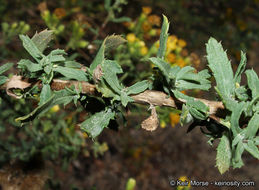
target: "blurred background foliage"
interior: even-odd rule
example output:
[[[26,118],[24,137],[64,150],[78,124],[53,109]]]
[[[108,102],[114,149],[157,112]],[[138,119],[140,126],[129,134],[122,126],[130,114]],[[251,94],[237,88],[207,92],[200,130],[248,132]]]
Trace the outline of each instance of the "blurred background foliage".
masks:
[[[171,24],[166,53],[166,60],[172,65],[182,66],[191,65],[198,69],[204,68],[204,56],[205,44],[210,36],[222,41],[231,57],[234,64],[240,60],[240,50],[246,51],[252,63],[257,58],[254,52],[259,42],[259,0],[235,1],[231,0],[203,1],[179,0],[165,1],[145,0],[141,1],[111,0],[77,0],[49,1],[35,0],[31,1],[23,0],[0,0],[0,17],[1,21],[0,42],[0,65],[10,61],[15,62],[21,57],[27,56],[21,47],[21,43],[18,39],[18,34],[26,34],[30,36],[47,28],[54,31],[55,37],[52,43],[54,48],[65,49],[69,55],[85,66],[89,66],[94,57],[101,42],[107,35],[120,34],[129,41],[107,55],[116,59],[123,66],[124,73],[120,79],[125,85],[130,85],[141,79],[147,79],[151,75],[153,65],[147,61],[147,58],[157,53],[159,44],[158,40],[160,33],[162,13],[167,15]],[[58,106],[53,107],[40,121],[36,119],[28,125],[21,127],[13,119],[22,115],[28,114],[37,103],[11,99],[1,92],[0,99],[0,164],[15,160],[28,161],[36,155],[40,155],[45,160],[50,160],[61,165],[66,169],[71,160],[76,160],[78,155],[99,157],[109,150],[109,145],[105,142],[91,142],[87,140],[87,135],[79,130],[78,124],[82,122],[87,111],[69,104],[65,110]],[[158,108],[161,127],[171,126],[175,127],[179,121],[178,111],[172,109]],[[131,116],[137,116],[147,108],[133,105],[131,109]],[[137,149],[131,154],[137,156],[141,150]],[[50,187],[56,188],[55,182],[49,182]],[[14,68],[11,73],[20,73]],[[195,96],[201,96],[200,92],[196,91]]]

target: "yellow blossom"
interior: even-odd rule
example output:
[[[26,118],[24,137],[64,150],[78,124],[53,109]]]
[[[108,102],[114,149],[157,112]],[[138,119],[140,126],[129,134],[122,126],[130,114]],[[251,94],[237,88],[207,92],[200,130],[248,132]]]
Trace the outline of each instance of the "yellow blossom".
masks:
[[[145,20],[142,24],[142,29],[144,32],[148,32],[152,27],[150,23],[146,21]]]
[[[177,48],[176,41],[167,41],[167,51],[169,52],[175,50]]]
[[[186,182],[188,182],[188,186],[186,187],[191,188],[190,180],[185,176],[181,176],[178,180],[184,182],[188,181]],[[182,190],[180,189],[185,189],[183,188],[187,186],[183,186],[179,185],[177,189]]]
[[[173,53],[169,53],[167,56],[167,60],[171,63],[173,63],[176,59],[176,55]]]
[[[133,43],[136,39],[136,38],[135,34],[131,33],[129,33],[128,35],[127,33],[126,39],[131,43]]]
[[[144,56],[145,55],[148,53],[148,49],[145,45],[144,47],[141,47],[140,52],[140,54]]]
[[[85,132],[81,133],[83,134],[83,138],[86,138],[84,139],[88,138],[88,134]]]
[[[180,117],[180,115],[176,113],[170,112],[169,117],[171,126],[174,127],[175,127],[176,124],[179,123]]]
[[[155,15],[152,15],[148,16],[148,22],[152,24],[153,25],[160,26],[161,22],[161,20],[159,16]]]
[[[50,110],[50,112],[55,113],[53,112],[58,112],[60,109],[59,105],[57,105],[53,106]]]
[[[178,45],[181,47],[185,47],[187,45],[186,41],[185,41],[181,39],[178,40]]]
[[[166,122],[165,121],[161,121],[160,123],[160,127],[163,128],[167,127],[166,126]]]
[[[66,12],[64,8],[57,8],[54,10],[54,14],[58,17],[57,18],[61,19],[66,16]]]
[[[142,7],[142,12],[147,15],[149,15],[150,14],[152,10],[151,7],[145,6],[147,7]]]
[[[181,58],[179,58],[180,59],[177,59],[176,63],[179,67],[183,68],[182,67],[186,66],[186,62]]]
[[[171,42],[175,42],[179,39],[174,35],[171,35],[168,37],[168,40],[171,44]]]

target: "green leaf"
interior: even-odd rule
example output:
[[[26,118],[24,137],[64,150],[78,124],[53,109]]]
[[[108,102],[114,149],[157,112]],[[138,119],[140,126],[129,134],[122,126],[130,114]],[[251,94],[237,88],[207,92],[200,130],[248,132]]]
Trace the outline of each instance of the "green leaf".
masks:
[[[4,76],[0,76],[0,85],[5,84],[8,79],[8,78]]]
[[[153,57],[149,58],[150,61],[159,68],[165,77],[169,78],[169,74],[171,70],[171,66],[166,62],[162,59],[157,57]]]
[[[232,157],[230,143],[228,136],[225,134],[224,133],[220,140],[220,142],[217,148],[216,165],[217,166],[220,173],[222,174],[226,172],[229,169],[231,160],[231,155]]]
[[[242,155],[244,151],[244,147],[242,142],[240,141],[237,145],[236,149],[233,151],[233,155],[232,162],[233,168],[241,168],[244,164],[242,160]]]
[[[235,88],[235,84],[233,76],[233,72],[232,70],[230,61],[229,61],[226,53],[223,49],[221,44],[217,42],[214,38],[210,38],[207,44],[206,43],[207,56],[208,64],[211,70],[212,71],[216,81],[218,91],[219,91],[224,104],[230,99],[231,99]]]
[[[239,126],[239,120],[242,113],[245,108],[245,102],[239,102],[241,103],[235,102],[233,105],[233,112],[232,110],[230,121],[231,125],[231,129],[233,133],[233,134],[235,138],[237,134],[241,132],[241,128]]]
[[[211,77],[210,76],[208,72],[208,70],[204,70],[198,73],[194,73],[195,69],[193,67],[187,66],[183,68],[177,73],[176,74],[176,78],[175,85],[176,87],[179,91],[189,89],[196,89],[207,90],[211,87],[210,82],[207,78]]]
[[[95,58],[91,64],[90,67],[89,72],[90,70],[90,74],[93,74],[94,69],[100,64],[102,64],[104,61],[105,59],[104,55],[105,57],[105,43],[106,39],[105,38]]]
[[[191,122],[192,120],[193,122],[193,118],[192,116],[189,112],[189,109],[184,103],[182,107],[182,112],[180,118],[180,122],[181,126],[185,125]]]
[[[256,135],[259,128],[259,113],[255,113],[251,119],[250,120],[247,127],[245,129],[246,133],[245,134],[245,138],[251,138],[255,136]]]
[[[234,78],[234,82],[236,83],[240,83],[241,79],[241,74],[244,72],[246,65],[247,62],[246,55],[242,50],[241,53],[241,58],[240,63],[235,74]]]
[[[68,68],[60,66],[56,66],[56,67],[52,69],[57,72],[58,72],[64,76],[68,78],[73,79],[80,81],[88,81],[84,71],[71,68]]]
[[[6,63],[1,66],[0,67],[0,74],[4,73],[5,72],[10,69],[13,65],[13,63]]]
[[[245,75],[246,73],[248,84],[248,86],[252,92],[252,96],[253,98],[257,96],[258,94],[259,96],[259,80],[257,75],[254,70],[246,70]]]
[[[36,117],[41,114],[45,113],[47,111],[52,107],[55,105],[61,104],[66,105],[72,101],[76,95],[77,94],[72,93],[70,90],[64,89],[65,90],[55,91],[52,96],[41,105],[36,108],[29,114],[15,119],[16,122],[20,121],[23,123],[30,121],[32,121]]]
[[[23,43],[23,46],[32,57],[37,61],[39,61],[39,59],[43,57],[43,55],[38,48],[31,39],[27,36],[23,35],[19,35],[19,36]]]
[[[127,95],[134,94],[138,94],[146,90],[149,86],[149,82],[147,80],[143,80],[143,81],[138,82],[127,88]]]
[[[243,144],[246,151],[248,151],[251,155],[257,159],[259,159],[259,151],[257,146],[255,145],[253,141],[248,141],[248,142]]]
[[[165,54],[166,50],[166,46],[168,35],[169,23],[167,18],[164,14],[163,17],[163,22],[161,31],[160,36],[160,43],[157,55],[158,58],[164,59]]]
[[[81,124],[80,126],[81,130],[82,130],[89,134],[90,137],[95,138],[103,131],[104,127],[107,127],[111,119],[114,119],[115,113],[109,108],[105,110],[100,112],[96,113],[82,123]]]
[[[30,72],[35,72],[39,71],[43,69],[40,64],[36,64],[31,61],[27,59],[22,59],[16,64],[18,64],[18,68],[25,68]]]
[[[118,63],[114,61],[105,60],[105,61],[102,65],[103,72],[103,76],[102,76],[108,84],[112,89],[112,90],[118,94],[120,94],[123,87],[124,86],[120,85],[118,78],[116,74],[118,74],[123,72],[120,66],[120,65],[116,64]]]
[[[256,136],[254,139],[254,144],[258,146],[259,144],[259,136]]]
[[[49,84],[43,84],[43,85],[40,95],[40,99],[39,106],[43,104],[48,100],[49,100],[52,95],[52,92]]]
[[[73,68],[78,69],[82,68],[81,67],[81,64],[75,61],[65,61],[65,67]]]
[[[50,41],[52,40],[53,36],[53,32],[52,30],[48,30],[46,29],[44,30],[39,33],[36,32],[34,36],[33,36],[31,40],[33,41],[33,42],[37,47],[40,52],[43,53],[43,52],[47,47]]]
[[[129,102],[134,102],[133,98],[132,98],[125,93],[127,92],[122,91],[120,95],[121,102],[124,107],[126,107]]]
[[[126,42],[126,40],[119,35],[110,35],[112,36],[108,36],[106,39],[105,44],[105,51],[108,51],[112,49],[116,48],[120,45]]]
[[[186,101],[186,105],[189,111],[192,115],[194,117],[201,120],[205,120],[208,116],[209,112],[209,107],[207,106],[202,102],[198,100],[195,100],[195,98],[188,96],[182,93],[177,90],[172,90],[172,91],[177,99],[181,100],[181,101],[185,100]]]
[[[235,94],[239,100],[243,101],[247,101],[249,97],[247,93],[247,89],[243,86],[241,86],[235,89]]]

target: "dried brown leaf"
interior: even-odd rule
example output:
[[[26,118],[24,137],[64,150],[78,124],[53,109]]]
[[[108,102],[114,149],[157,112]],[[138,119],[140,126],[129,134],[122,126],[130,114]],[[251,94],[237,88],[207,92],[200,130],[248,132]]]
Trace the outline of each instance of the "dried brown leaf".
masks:
[[[19,89],[24,90],[24,89],[29,87],[32,85],[26,81],[24,81],[22,80],[22,76],[19,76],[15,75],[13,76],[11,77],[13,78],[10,78],[6,85],[6,92],[8,95],[18,99],[22,98],[21,96],[17,96],[16,94],[12,92],[12,89]]]

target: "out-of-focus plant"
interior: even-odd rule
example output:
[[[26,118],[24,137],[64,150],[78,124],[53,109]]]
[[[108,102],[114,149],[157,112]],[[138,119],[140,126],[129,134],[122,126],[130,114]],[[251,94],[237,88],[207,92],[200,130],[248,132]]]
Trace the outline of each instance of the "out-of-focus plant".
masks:
[[[126,184],[126,189],[124,190],[134,190],[136,186],[136,180],[133,178],[129,178]]]
[[[149,57],[157,54],[159,47],[159,41],[155,41],[155,37],[157,37],[160,35],[161,19],[158,15],[152,14],[152,9],[149,7],[143,7],[142,12],[138,18],[134,21],[129,22],[125,22],[124,24],[130,32],[126,36],[127,42],[128,40],[127,46],[122,46],[118,47],[117,51],[114,56],[123,68],[127,69],[128,72],[123,75],[120,79],[123,81],[127,81],[130,77],[130,81],[144,79],[152,73],[152,68],[154,65],[144,60]],[[198,68],[200,64],[200,60],[197,54],[193,53],[189,53],[186,47],[188,42],[174,35],[169,35],[167,41],[165,55],[165,59],[172,67],[176,66],[183,67],[189,65],[193,65]],[[158,111],[160,120],[160,126],[165,127],[167,123],[170,123],[173,128],[179,121],[179,112],[175,111],[171,109],[162,109],[164,110]],[[142,72],[139,74],[135,72],[137,66]],[[136,61],[136,60],[142,59],[142,62]]]
[[[30,30],[30,26],[23,21],[18,21],[20,22],[15,22],[11,24],[7,23],[8,22],[4,22],[1,24],[2,30],[2,39],[4,44],[7,44],[11,42],[13,38],[20,34],[25,34]]]

